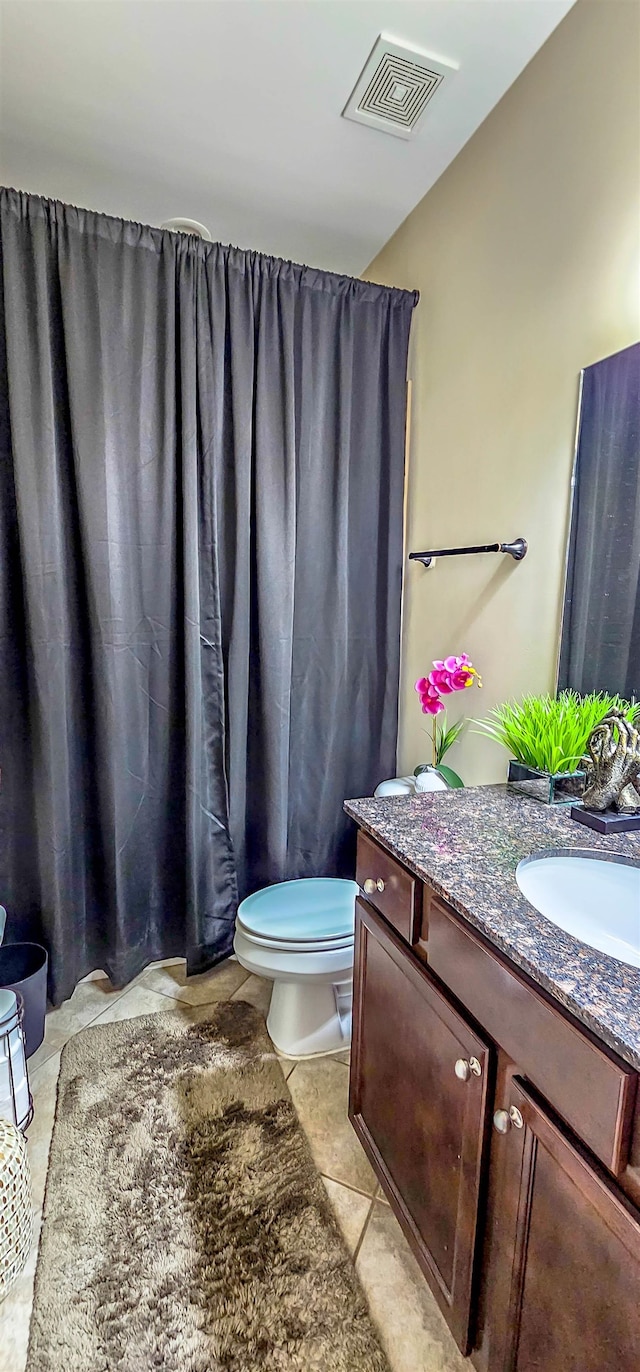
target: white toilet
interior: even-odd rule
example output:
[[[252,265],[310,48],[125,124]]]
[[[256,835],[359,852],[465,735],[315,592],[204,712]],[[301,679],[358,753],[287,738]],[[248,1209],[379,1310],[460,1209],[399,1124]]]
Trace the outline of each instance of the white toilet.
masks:
[[[239,905],[233,949],[239,961],[249,972],[274,981],[267,1026],[272,1042],[281,1056],[297,1058],[328,1054],[349,1047],[351,1035],[352,983],[354,946],[355,900],[359,889],[356,881],[328,878],[310,878],[279,883],[254,893]]]

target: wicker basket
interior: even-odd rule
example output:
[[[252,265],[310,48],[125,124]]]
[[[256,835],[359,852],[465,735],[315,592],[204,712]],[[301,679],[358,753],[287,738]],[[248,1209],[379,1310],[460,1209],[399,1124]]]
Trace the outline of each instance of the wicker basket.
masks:
[[[5,1297],[25,1265],[31,1247],[33,1232],[33,1221],[30,1170],[25,1139],[20,1131],[12,1124],[0,1118],[0,1302]]]

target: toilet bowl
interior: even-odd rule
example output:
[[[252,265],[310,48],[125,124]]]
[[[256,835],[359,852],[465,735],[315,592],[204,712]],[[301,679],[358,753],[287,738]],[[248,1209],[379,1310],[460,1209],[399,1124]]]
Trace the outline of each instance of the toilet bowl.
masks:
[[[310,878],[279,883],[252,894],[239,905],[233,949],[239,962],[250,972],[274,981],[266,1028],[280,1055],[295,1058],[326,1054],[350,1047],[351,1017],[356,881],[328,878]]]

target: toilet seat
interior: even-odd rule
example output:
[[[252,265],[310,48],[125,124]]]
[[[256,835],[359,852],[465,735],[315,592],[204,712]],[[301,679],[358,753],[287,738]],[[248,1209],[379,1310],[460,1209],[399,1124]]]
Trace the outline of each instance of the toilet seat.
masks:
[[[271,947],[288,947],[306,950],[335,947],[353,940],[355,919],[355,899],[359,888],[355,881],[327,878],[313,878],[282,882],[257,892],[243,900],[238,910],[237,924],[251,941]]]
[[[237,917],[236,924],[236,929],[242,933],[246,941],[257,948],[270,949],[274,951],[289,952],[300,955],[318,952],[329,952],[354,945],[354,934],[352,933],[341,938],[303,941],[302,939],[292,940],[264,937],[256,935],[246,928],[243,922]]]

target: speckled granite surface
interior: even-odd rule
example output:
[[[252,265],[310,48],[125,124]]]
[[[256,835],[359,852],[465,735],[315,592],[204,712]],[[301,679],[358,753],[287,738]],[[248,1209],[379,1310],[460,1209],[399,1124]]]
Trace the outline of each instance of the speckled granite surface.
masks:
[[[505,954],[631,1064],[640,1068],[640,970],[602,954],[564,933],[535,910],[521,894],[515,878],[516,865],[524,857],[550,849],[586,849],[623,854],[640,863],[640,837],[637,832],[607,838],[572,821],[564,808],[550,808],[501,786],[488,786],[408,797],[370,798],[346,801],[345,810],[364,829],[425,880]]]

